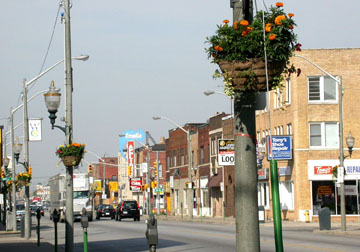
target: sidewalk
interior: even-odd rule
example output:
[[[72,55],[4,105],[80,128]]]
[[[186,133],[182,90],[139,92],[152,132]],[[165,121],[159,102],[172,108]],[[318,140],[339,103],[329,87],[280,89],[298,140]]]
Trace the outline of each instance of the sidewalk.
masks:
[[[8,251],[31,252],[33,251],[40,252],[54,251],[55,249],[53,245],[49,243],[40,240],[40,245],[38,248],[37,243],[37,238],[36,233],[28,240],[24,238],[20,237],[20,231],[13,232],[11,231],[5,231],[5,227],[3,225],[1,221],[0,224],[0,251]],[[58,246],[58,251],[65,251],[59,247]]]
[[[348,230],[344,231],[341,230],[341,223],[337,222],[335,223],[331,223],[331,230],[320,230],[319,223],[315,222],[308,223],[296,221],[282,221],[282,227],[283,231],[290,230],[304,230],[331,235],[348,236],[353,236],[360,237],[360,223],[352,223],[348,222],[346,226]],[[204,217],[194,216],[192,220],[189,216],[172,216],[160,215],[155,217],[160,221],[175,221],[190,222],[207,223],[220,224],[235,225],[235,218],[231,217],[226,217],[225,219],[222,217]],[[273,227],[273,221],[267,221],[264,223],[260,223],[260,227]],[[142,218],[146,219],[149,217],[145,214]]]

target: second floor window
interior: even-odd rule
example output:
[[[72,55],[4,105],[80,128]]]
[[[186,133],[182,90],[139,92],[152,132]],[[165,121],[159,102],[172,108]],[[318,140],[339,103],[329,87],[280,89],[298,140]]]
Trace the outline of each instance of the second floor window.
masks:
[[[335,122],[322,122],[318,123],[310,123],[310,147],[315,147],[333,148],[338,147],[338,124]]]
[[[176,167],[177,165],[177,160],[176,151],[173,151],[173,167]]]
[[[327,76],[319,76],[317,77],[309,77],[308,80],[308,99],[310,103],[323,102],[337,102],[337,88],[336,81],[331,78]]]
[[[180,157],[181,161],[180,159],[181,164],[179,165],[184,165],[185,163],[184,149],[180,149]]]
[[[204,164],[205,160],[204,162],[204,146],[201,146],[200,149],[200,164]]]

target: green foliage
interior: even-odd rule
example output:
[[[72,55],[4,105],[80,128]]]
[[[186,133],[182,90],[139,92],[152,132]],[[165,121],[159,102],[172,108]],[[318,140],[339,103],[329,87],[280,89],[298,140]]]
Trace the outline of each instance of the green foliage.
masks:
[[[72,143],[72,144],[64,146],[65,145],[60,145],[57,151],[56,150],[56,155],[61,158],[61,157],[70,156],[82,157],[85,151],[85,146],[84,144]]]

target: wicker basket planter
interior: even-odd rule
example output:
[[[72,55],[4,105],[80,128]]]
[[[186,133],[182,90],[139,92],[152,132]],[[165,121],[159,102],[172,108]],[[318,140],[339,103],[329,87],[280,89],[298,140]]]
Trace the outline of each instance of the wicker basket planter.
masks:
[[[235,91],[252,91],[250,92],[267,91],[266,80],[265,62],[261,59],[257,58],[253,58],[248,61],[244,62],[232,61],[223,61],[219,60],[217,63],[222,71],[226,78],[230,78],[233,85]],[[269,89],[271,89],[274,78],[280,76],[284,70],[286,63],[284,62],[273,62],[268,64],[268,71]]]
[[[79,165],[80,162],[82,158],[81,156],[63,156],[65,157],[61,157],[63,164],[67,167],[75,166]]]
[[[19,187],[22,187],[26,185],[26,181],[24,180],[18,180],[17,183]]]

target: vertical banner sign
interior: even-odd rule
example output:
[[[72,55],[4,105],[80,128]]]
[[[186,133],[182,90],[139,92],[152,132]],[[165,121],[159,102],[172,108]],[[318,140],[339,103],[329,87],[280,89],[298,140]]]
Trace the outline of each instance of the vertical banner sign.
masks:
[[[42,130],[41,126],[42,120],[40,119],[29,119],[29,141],[41,141],[41,128]]]
[[[134,170],[135,164],[134,158],[135,142],[133,141],[128,141],[127,144],[128,167],[129,165],[131,168],[131,176],[129,177],[134,177],[134,173],[135,169]]]

